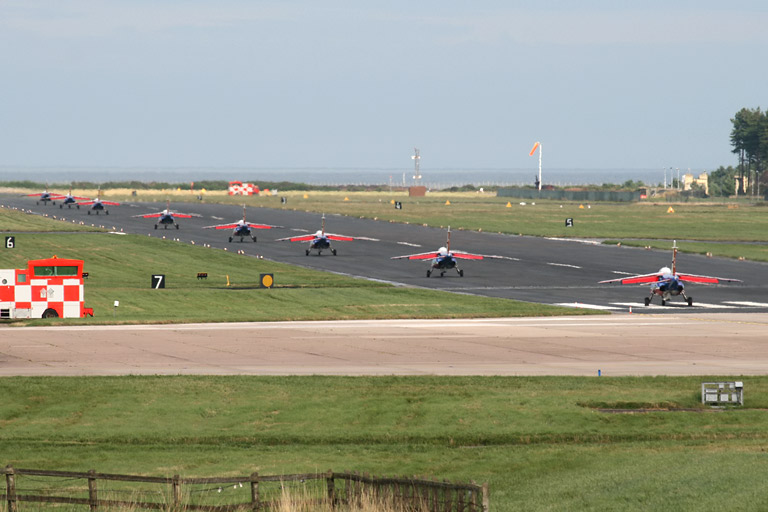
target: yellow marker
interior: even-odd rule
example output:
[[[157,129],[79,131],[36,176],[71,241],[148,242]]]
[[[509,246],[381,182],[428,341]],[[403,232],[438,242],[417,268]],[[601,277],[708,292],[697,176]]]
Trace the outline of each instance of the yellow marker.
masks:
[[[446,205],[451,205],[450,201],[448,199],[445,204]]]
[[[512,207],[511,202],[508,202],[506,205],[507,208],[511,208]]]
[[[390,202],[390,204],[395,204],[395,200],[393,198]]]
[[[229,275],[226,275],[226,277],[227,281],[226,286],[230,286],[230,282]]]
[[[303,196],[304,199],[308,199],[309,195],[308,197],[308,194],[305,193]]]
[[[675,210],[670,206],[667,211],[667,213],[675,213]]]
[[[346,197],[345,196],[344,201],[349,201],[349,199],[350,198]]]
[[[584,209],[584,205],[582,203],[579,207],[579,209]]]

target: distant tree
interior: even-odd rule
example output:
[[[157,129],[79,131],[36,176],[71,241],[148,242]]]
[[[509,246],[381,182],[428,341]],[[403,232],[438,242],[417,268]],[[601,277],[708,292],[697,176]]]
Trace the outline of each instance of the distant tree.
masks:
[[[745,194],[748,192],[743,189],[743,179],[746,175],[749,179],[752,194],[758,193],[755,187],[762,176],[765,163],[768,159],[768,117],[759,107],[755,109],[742,108],[731,120],[733,127],[730,138],[733,153],[738,155],[739,161],[739,174],[741,185],[738,194]]]
[[[731,166],[726,167],[720,166],[717,170],[710,172],[708,179],[709,195],[715,197],[727,197],[735,194],[735,178],[738,173],[737,169]]]

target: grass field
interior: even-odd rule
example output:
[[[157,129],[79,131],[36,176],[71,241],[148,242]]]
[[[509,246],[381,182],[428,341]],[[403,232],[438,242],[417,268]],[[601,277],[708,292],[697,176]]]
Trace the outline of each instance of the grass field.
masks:
[[[363,279],[357,279],[210,249],[137,235],[38,233],[18,233],[16,237],[16,249],[3,251],[3,268],[24,268],[28,260],[52,257],[83,259],[89,276],[85,285],[85,304],[95,310],[95,318],[19,320],[18,325],[48,325],[94,323],[160,323],[240,321],[269,321],[398,318],[450,318],[569,315],[590,312],[510,300],[463,295],[417,288],[399,287]],[[258,288],[260,273],[273,273],[275,282],[273,289]],[[158,290],[151,288],[151,274],[165,274],[167,288]],[[197,272],[207,272],[206,280],[197,280]],[[119,308],[112,306],[118,300]]]
[[[453,480],[490,482],[492,510],[765,510],[768,498],[762,487],[768,442],[767,401],[768,377],[745,378],[748,402],[744,409],[702,410],[698,395],[701,378],[480,378],[395,377],[379,378],[310,377],[119,377],[111,378],[0,378],[0,448],[4,464],[30,468],[89,470],[156,475],[212,476],[343,470],[363,471],[383,475],[432,475]],[[630,413],[640,407],[654,411]]]

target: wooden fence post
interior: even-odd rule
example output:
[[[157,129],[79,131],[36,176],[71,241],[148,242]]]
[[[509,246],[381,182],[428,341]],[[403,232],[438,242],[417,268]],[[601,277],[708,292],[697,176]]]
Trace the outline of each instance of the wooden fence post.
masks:
[[[489,486],[488,482],[484,482],[482,486],[482,494],[483,492],[482,502],[483,512],[488,512],[489,510]]]
[[[251,498],[252,510],[255,512],[259,510],[260,508],[259,479],[258,472],[253,472],[250,477],[251,489],[252,496]]]
[[[9,465],[5,467],[6,479],[7,496],[8,508],[8,512],[17,512],[16,496],[15,473],[13,467]]]
[[[181,499],[180,475],[177,474],[172,477],[172,503],[175,510],[180,505]]]
[[[326,475],[327,491],[327,496],[331,510],[335,510],[335,484],[333,471],[329,469]]]
[[[95,474],[95,470],[91,469],[93,470],[89,470],[88,483],[89,501],[89,505],[91,512],[95,512],[98,508],[97,486],[96,481]]]

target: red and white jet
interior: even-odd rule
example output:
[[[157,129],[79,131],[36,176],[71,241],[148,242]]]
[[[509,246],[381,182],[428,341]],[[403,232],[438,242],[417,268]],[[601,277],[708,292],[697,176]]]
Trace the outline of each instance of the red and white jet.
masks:
[[[446,271],[452,269],[456,269],[460,277],[463,277],[464,271],[458,267],[457,259],[481,260],[486,258],[497,259],[513,259],[504,256],[476,254],[466,252],[450,250],[450,225],[448,228],[446,246],[440,247],[437,251],[406,255],[392,257],[391,259],[400,259],[419,260],[432,259],[431,265],[426,274],[427,278],[431,276],[434,270],[440,270],[440,277],[443,277]]]
[[[689,306],[693,306],[693,299],[684,292],[684,282],[711,284],[718,284],[722,282],[743,282],[738,279],[706,276],[676,272],[676,257],[678,249],[675,240],[673,246],[673,253],[672,268],[663,267],[657,272],[649,274],[637,275],[622,278],[600,281],[599,284],[613,283],[628,284],[636,284],[651,283],[650,296],[644,298],[644,306],[649,306],[655,294],[660,296],[662,307],[673,296],[682,296]]]
[[[78,208],[82,205],[83,206],[91,206],[87,212],[88,215],[90,215],[91,211],[95,211],[97,215],[103,210],[107,216],[109,212],[106,206],[116,206],[121,204],[118,202],[102,200],[100,198],[100,188],[97,193],[97,198],[88,200],[87,197],[85,201],[79,201],[76,203]]]
[[[356,240],[379,241],[377,239],[366,237],[356,237],[345,235],[333,234],[325,232],[325,216],[323,213],[322,220],[322,229],[313,234],[303,235],[292,237],[280,238],[275,241],[289,241],[293,242],[302,241],[310,241],[309,248],[304,252],[308,256],[312,250],[316,250],[319,256],[323,250],[329,249],[334,256],[337,255],[336,249],[331,247],[331,241],[351,241]]]
[[[257,237],[252,234],[252,229],[267,229],[280,228],[283,226],[277,226],[262,224],[251,223],[246,221],[246,206],[243,204],[243,218],[235,223],[222,224],[220,225],[206,226],[202,229],[234,229],[233,234],[229,238],[229,242],[231,243],[234,237],[240,236],[240,242],[242,242],[245,237],[250,237],[254,243],[257,241]]]
[[[175,212],[173,212],[170,208],[168,199],[166,209],[156,213],[142,214],[134,215],[131,217],[153,218],[157,218],[158,220],[155,224],[154,229],[157,229],[158,224],[162,224],[166,230],[169,225],[174,225],[179,230],[179,224],[175,222],[175,218],[183,218],[202,217],[198,214],[190,214]]]

